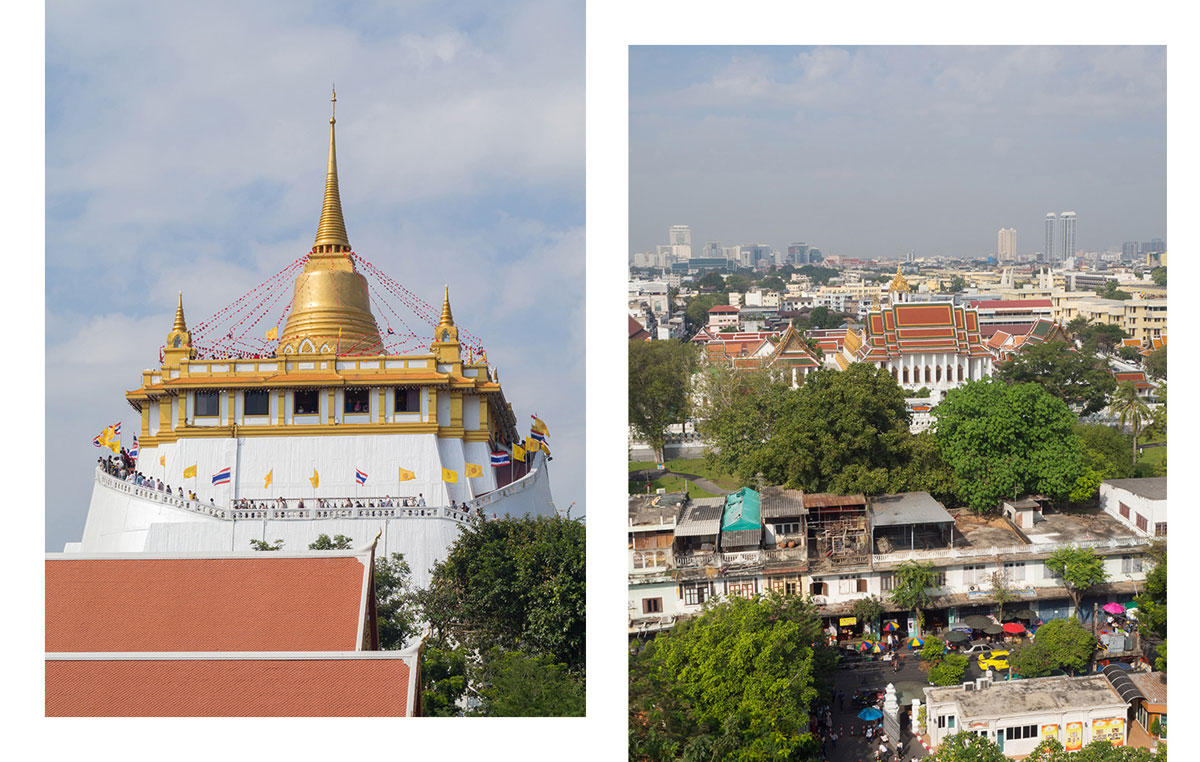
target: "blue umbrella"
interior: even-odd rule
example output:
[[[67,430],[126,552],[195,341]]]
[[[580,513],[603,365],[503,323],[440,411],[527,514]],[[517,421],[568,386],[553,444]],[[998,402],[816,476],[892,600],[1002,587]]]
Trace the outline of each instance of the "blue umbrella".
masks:
[[[874,721],[879,719],[883,716],[881,711],[873,707],[869,707],[862,710],[857,716],[861,719],[867,721]]]

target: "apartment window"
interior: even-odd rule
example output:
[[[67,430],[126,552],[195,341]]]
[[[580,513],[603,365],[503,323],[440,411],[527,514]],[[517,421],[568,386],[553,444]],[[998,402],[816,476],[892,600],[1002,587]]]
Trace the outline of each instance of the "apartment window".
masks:
[[[800,530],[800,524],[796,522],[794,523],[784,523],[775,525],[775,533],[778,535],[792,535],[799,534]]]
[[[293,395],[293,401],[294,413],[298,415],[311,414],[319,413],[318,390],[312,389],[308,390],[296,390]]]
[[[1122,557],[1122,573],[1140,573],[1143,569],[1143,559],[1139,556],[1132,556],[1126,555]]]
[[[269,391],[262,390],[258,391],[248,391],[244,392],[243,403],[244,408],[243,413],[248,416],[263,416],[269,414]]]
[[[370,411],[370,389],[346,389],[344,393],[344,413],[366,413]]]
[[[933,588],[942,588],[946,587],[946,572],[935,572],[933,576],[934,583]]]
[[[1004,728],[1003,732],[1006,740],[1017,740],[1029,738],[1037,738],[1037,724]]]
[[[1123,503],[1119,503],[1119,513],[1124,519],[1129,519],[1130,515],[1130,511],[1129,506]]]
[[[753,597],[755,593],[753,580],[739,583],[727,583],[727,592],[729,596],[738,596],[749,599]]]
[[[839,593],[842,594],[856,593],[860,591],[859,585],[860,579],[854,576],[843,576],[839,578]],[[865,583],[865,579],[860,581]],[[865,592],[865,589],[861,591]]]
[[[1155,524],[1155,536],[1159,537],[1163,537],[1167,536],[1167,522],[1160,522]]]
[[[1144,531],[1148,531],[1148,519],[1140,514],[1136,514],[1136,525],[1139,530]]]
[[[789,596],[794,595],[799,595],[800,591],[800,584],[798,580],[792,579],[784,581],[784,594]]]
[[[892,574],[885,574],[880,577],[881,592],[887,593],[894,589],[895,581],[895,576]]]
[[[394,412],[420,412],[420,393],[419,389],[405,389],[397,388],[394,393]]]
[[[661,597],[657,598],[643,598],[643,613],[648,614],[661,613],[663,610]]]
[[[702,605],[709,596],[707,585],[702,586],[686,586],[684,589],[684,603],[687,605]]]
[[[1014,581],[1025,581],[1025,562],[1005,562],[1004,568],[1009,580]]]
[[[213,417],[219,415],[219,392],[195,392],[195,417]]]
[[[814,596],[826,596],[829,594],[828,589],[828,583],[826,582],[814,580],[811,584],[810,590],[810,594]]]
[[[951,729],[955,729],[956,720],[955,716],[952,715],[948,717],[947,728]]]
[[[982,565],[967,565],[963,567],[963,584],[970,585],[976,585],[980,584],[985,580],[986,576],[985,572],[986,566]]]

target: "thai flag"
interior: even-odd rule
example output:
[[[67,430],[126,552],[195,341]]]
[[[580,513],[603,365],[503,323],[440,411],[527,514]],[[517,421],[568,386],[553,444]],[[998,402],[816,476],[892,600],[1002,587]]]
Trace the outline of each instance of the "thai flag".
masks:
[[[120,437],[121,432],[121,423],[119,422],[113,425],[114,436]]]
[[[359,485],[365,485],[365,484],[369,475],[360,470],[356,468],[356,479]]]
[[[535,431],[531,431],[530,436],[533,439],[543,444],[546,440],[546,435]]]
[[[231,467],[226,467],[226,468],[218,472],[212,476],[212,485],[225,484],[229,484],[231,477]]]
[[[98,447],[102,446],[100,440],[100,435],[97,435],[93,440],[93,445],[97,447]]]
[[[497,467],[511,464],[511,459],[509,453],[505,452],[491,452],[490,457],[491,467]]]
[[[130,457],[136,460],[138,456],[139,450],[139,446],[136,435],[133,440],[133,443],[128,452],[129,452]]]

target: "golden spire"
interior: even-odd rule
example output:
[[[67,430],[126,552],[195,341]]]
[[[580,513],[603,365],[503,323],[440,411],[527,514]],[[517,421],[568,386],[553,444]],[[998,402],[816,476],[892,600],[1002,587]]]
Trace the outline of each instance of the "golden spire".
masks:
[[[445,293],[441,317],[439,325],[453,326],[454,324],[448,295],[448,284],[445,288]]]
[[[889,292],[895,291],[902,293],[909,293],[911,288],[901,273],[901,267],[899,261],[897,264],[896,276],[891,282],[888,289]]]
[[[341,208],[337,172],[335,142],[335,126],[336,91],[334,90],[331,99],[333,105],[331,110],[327,173],[323,206],[314,246],[314,252],[325,246],[344,247],[348,252],[349,244]],[[342,248],[335,248],[331,251],[342,251]]]
[[[187,331],[182,302],[182,292],[179,291],[178,304],[172,331],[182,333]]]

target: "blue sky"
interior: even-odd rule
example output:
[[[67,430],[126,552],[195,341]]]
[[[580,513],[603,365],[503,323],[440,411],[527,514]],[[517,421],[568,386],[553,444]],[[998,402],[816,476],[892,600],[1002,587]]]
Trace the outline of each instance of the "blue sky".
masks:
[[[323,190],[331,82],[338,86],[338,175],[346,224],[354,250],[435,306],[448,282],[457,324],[482,339],[520,422],[535,412],[549,424],[555,456],[551,474],[556,503],[584,512],[584,5],[530,1],[486,4],[429,2],[51,3],[46,16],[46,292],[47,410],[46,549],[57,550],[83,533],[95,455],[90,439],[108,423],[123,419],[129,442],[137,417],[122,397],[153,364],[172,319],[177,291],[183,290],[189,322],[208,316],[309,250],[315,233]]]
[[[630,52],[630,248],[637,252],[665,242],[669,225],[690,224],[693,243],[766,243],[779,247],[798,240],[847,256],[894,257],[898,247],[921,254],[982,255],[995,251],[998,228],[1015,227],[1020,254],[1042,250],[1042,221],[1047,212],[1076,211],[1078,218],[1077,248],[1094,250],[1166,236],[1166,47],[785,47],[637,46]]]

